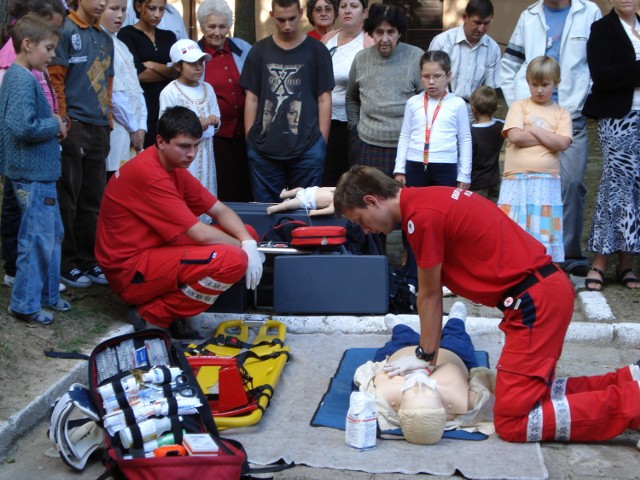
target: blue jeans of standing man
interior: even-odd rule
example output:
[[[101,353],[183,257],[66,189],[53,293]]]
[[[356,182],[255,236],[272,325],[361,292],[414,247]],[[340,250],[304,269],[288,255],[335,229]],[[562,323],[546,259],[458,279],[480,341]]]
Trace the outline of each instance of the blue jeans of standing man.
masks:
[[[283,188],[293,189],[299,187],[321,186],[326,152],[326,143],[321,134],[316,142],[300,156],[287,160],[275,160],[261,154],[247,142],[247,150],[253,195],[256,202],[277,203],[281,202],[280,194]]]
[[[60,272],[61,244],[63,237],[63,229],[57,196],[56,182],[31,182],[13,180],[12,184],[17,202],[21,210],[22,218],[18,235],[18,247],[17,270],[10,303],[11,310],[18,313],[29,314],[39,312],[42,306],[49,306],[57,304],[60,298],[59,290]]]

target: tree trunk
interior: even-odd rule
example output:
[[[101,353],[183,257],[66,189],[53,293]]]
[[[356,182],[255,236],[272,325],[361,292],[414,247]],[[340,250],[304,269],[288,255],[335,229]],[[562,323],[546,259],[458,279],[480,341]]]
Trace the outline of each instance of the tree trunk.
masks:
[[[9,1],[2,1],[0,4],[0,25],[2,30],[0,32],[0,40],[2,40],[2,44],[0,46],[4,45],[4,30],[9,20],[8,5]],[[240,1],[242,0],[237,0]]]
[[[256,7],[254,0],[235,0],[235,11],[234,36],[241,38],[254,45],[256,39],[255,27],[256,21],[255,11]]]

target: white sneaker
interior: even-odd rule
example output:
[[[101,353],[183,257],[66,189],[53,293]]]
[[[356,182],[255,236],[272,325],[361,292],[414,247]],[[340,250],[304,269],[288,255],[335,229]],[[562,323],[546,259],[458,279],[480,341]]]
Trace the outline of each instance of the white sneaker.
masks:
[[[402,322],[399,318],[399,317],[394,314],[390,313],[387,313],[384,318],[384,322],[389,331],[393,330],[393,328],[397,325],[402,323]]]
[[[449,319],[454,318],[460,319],[464,322],[466,321],[467,313],[466,305],[462,302],[458,301],[451,306],[449,313]]]
[[[5,274],[4,277],[4,284],[7,286],[11,287],[13,286],[15,281],[15,277]],[[66,290],[66,286],[62,283],[59,283],[59,292],[62,292]]]
[[[455,296],[455,295],[448,287],[444,286],[442,286],[442,296],[444,297],[448,297]]]

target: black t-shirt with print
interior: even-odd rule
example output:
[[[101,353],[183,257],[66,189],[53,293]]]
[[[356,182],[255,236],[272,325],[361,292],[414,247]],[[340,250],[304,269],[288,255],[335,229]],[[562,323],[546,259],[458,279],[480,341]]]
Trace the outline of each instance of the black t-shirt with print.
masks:
[[[320,135],[318,113],[317,97],[324,92],[331,90],[335,86],[331,58],[325,45],[311,37],[306,37],[301,44],[290,50],[281,49],[270,36],[255,44],[250,51],[243,68],[240,81],[241,86],[259,97],[258,111],[255,122],[251,127],[247,140],[261,154],[277,160],[288,160],[296,157],[308,150],[317,140]]]

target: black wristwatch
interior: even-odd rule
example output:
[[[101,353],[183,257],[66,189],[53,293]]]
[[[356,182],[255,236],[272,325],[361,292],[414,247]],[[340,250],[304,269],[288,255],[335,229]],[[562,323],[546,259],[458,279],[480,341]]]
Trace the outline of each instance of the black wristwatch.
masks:
[[[417,346],[415,352],[417,358],[421,360],[429,362],[429,361],[433,360],[434,356],[435,356],[435,352],[429,353],[424,352],[424,351],[421,346]]]

